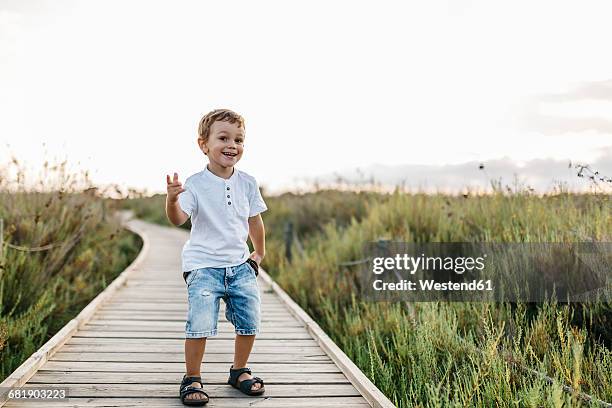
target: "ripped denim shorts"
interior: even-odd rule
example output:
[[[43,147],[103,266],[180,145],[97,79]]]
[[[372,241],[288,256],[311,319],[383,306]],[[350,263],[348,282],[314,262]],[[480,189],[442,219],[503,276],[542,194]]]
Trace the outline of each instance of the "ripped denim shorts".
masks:
[[[220,303],[220,299],[224,300],[226,308],[225,316],[234,327],[236,335],[251,335],[259,333],[261,321],[261,303],[256,271],[247,261],[237,266],[214,268],[203,268],[184,273],[188,294],[188,312],[185,330],[185,338],[197,338],[208,337],[217,335],[217,327]]]

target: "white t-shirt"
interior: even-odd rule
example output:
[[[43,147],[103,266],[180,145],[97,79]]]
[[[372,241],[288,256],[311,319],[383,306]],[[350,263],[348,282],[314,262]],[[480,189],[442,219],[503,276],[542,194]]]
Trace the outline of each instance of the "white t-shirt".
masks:
[[[179,194],[178,201],[180,208],[191,217],[191,229],[190,238],[183,247],[182,256],[182,268],[183,272],[206,267],[225,267],[238,265],[246,261],[250,254],[247,242],[249,230],[248,218],[267,210],[255,178],[235,168],[231,177],[226,180],[210,172],[206,166],[204,170],[187,178],[183,186],[186,191]]]

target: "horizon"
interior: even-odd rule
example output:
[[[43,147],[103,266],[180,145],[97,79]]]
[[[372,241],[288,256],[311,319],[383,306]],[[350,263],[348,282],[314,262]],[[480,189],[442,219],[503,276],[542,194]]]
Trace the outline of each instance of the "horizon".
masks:
[[[489,166],[479,162],[477,172],[484,173],[483,178],[476,183],[466,184],[456,188],[448,188],[436,186],[429,187],[421,185],[414,187],[403,182],[397,183],[385,183],[373,177],[367,180],[355,181],[335,174],[320,180],[315,179],[290,189],[271,191],[263,184],[259,185],[266,197],[276,197],[288,194],[301,195],[323,191],[362,192],[389,194],[397,191],[403,194],[417,195],[416,194],[451,196],[488,196],[501,192],[505,194],[527,194],[540,197],[566,194],[579,195],[612,195],[612,177],[599,173],[604,181],[589,181],[588,176],[598,170],[575,162],[569,165],[567,178],[550,179],[550,187],[545,190],[535,188],[515,174],[512,180],[505,180],[487,176],[485,169]],[[54,193],[60,190],[71,193],[83,193],[94,190],[94,194],[113,199],[146,198],[167,194],[165,190],[153,191],[131,187],[124,188],[118,184],[109,184],[103,185],[92,182],[89,171],[83,170],[79,172],[71,171],[67,161],[50,163],[45,167],[47,173],[39,173],[36,178],[29,180],[23,163],[17,160],[5,165],[0,164],[0,192]],[[579,178],[578,173],[584,173],[583,178]],[[55,177],[44,177],[49,174]],[[476,162],[468,164],[476,166]],[[578,169],[584,167],[583,172]]]

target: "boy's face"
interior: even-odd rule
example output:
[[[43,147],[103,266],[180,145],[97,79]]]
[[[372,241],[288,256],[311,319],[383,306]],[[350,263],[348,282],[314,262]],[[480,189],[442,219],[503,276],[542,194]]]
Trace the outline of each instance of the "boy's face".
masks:
[[[238,127],[238,123],[233,124],[225,121],[216,121],[211,125],[210,134],[208,139],[205,144],[202,138],[198,138],[199,145],[203,152],[208,156],[210,161],[221,167],[228,168],[233,167],[241,158],[243,151],[243,146],[245,135],[243,129]]]

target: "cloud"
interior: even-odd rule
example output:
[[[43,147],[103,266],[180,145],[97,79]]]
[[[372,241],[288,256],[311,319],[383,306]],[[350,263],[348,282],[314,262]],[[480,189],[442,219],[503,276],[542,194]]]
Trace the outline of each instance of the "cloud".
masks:
[[[515,187],[515,180],[525,187],[529,186],[539,193],[550,192],[561,183],[573,191],[588,191],[592,182],[586,178],[577,178],[576,162],[569,168],[570,160],[535,159],[524,162],[519,162],[507,157],[499,159],[484,161],[484,169],[479,169],[480,162],[473,161],[452,165],[401,165],[395,166],[375,165],[328,174],[315,179],[321,185],[332,184],[340,179],[357,186],[366,186],[372,179],[381,184],[391,186],[401,185],[412,190],[422,189],[429,192],[441,191],[460,192],[468,187],[479,189],[491,189],[491,180],[502,180],[502,186]],[[600,155],[596,161],[588,163],[591,169],[599,171],[601,176],[612,177],[612,145],[605,148],[599,149]],[[600,191],[612,192],[612,183],[599,183]]]
[[[600,118],[590,117],[592,118],[566,118],[550,115],[546,115],[534,113],[528,113],[523,118],[523,124],[531,130],[535,130],[544,134],[561,134],[591,131],[606,134],[612,134],[612,121]]]
[[[31,0],[27,1],[19,0],[2,0],[0,3],[0,10],[27,15],[37,15],[41,16],[53,14],[59,11],[64,10],[69,6],[74,5],[74,0],[63,0],[61,3],[53,0]]]
[[[591,131],[603,134],[612,134],[612,121],[604,118],[590,115],[585,117],[572,118],[541,113],[540,109],[543,104],[560,104],[590,101],[612,102],[612,80],[579,83],[571,90],[562,93],[540,94],[533,97],[527,101],[519,115],[518,126],[523,129],[537,131],[543,134],[562,134]]]
[[[22,34],[21,26],[23,22],[23,17],[21,13],[0,9],[0,60],[4,63],[8,62],[10,58],[14,58],[18,54],[20,44],[19,39]]]
[[[612,101],[612,80],[606,80],[602,81],[596,81],[581,83],[569,92],[552,94],[542,94],[535,97],[536,100],[542,102],[570,102],[582,100],[601,100]]]

